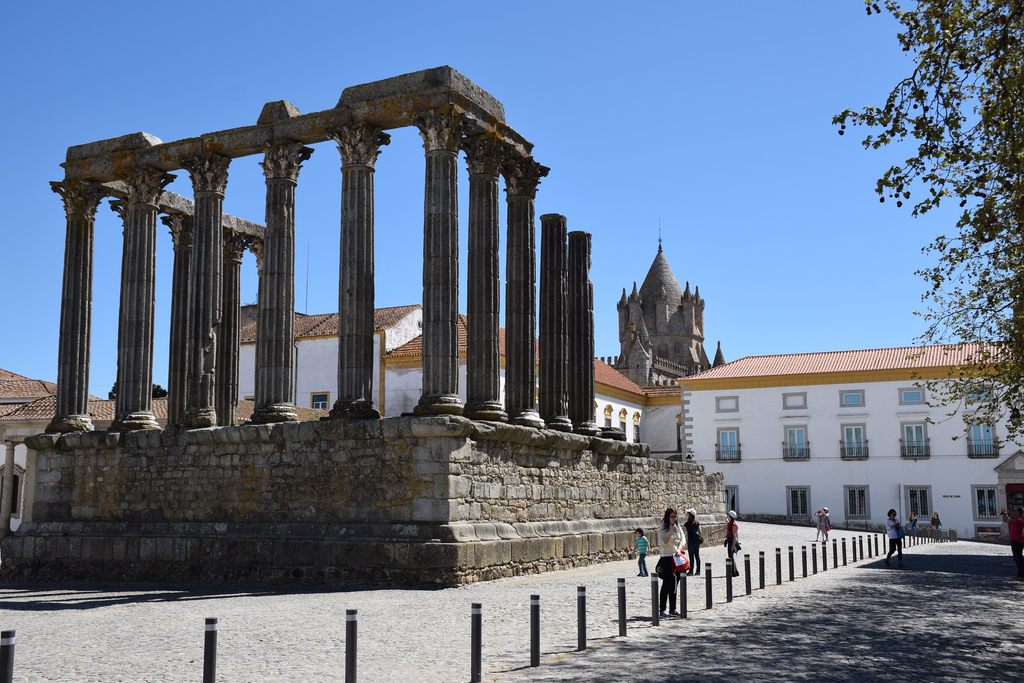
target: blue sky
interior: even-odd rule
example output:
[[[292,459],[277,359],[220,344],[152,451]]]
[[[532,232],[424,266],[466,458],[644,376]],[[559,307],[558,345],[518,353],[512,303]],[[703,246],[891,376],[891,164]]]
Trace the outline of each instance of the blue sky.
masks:
[[[719,340],[728,361],[744,356],[909,345],[924,329],[916,311],[925,285],[913,271],[930,263],[920,249],[953,223],[952,215],[937,213],[918,220],[873,194],[874,180],[894,161],[913,152],[910,146],[871,153],[860,148],[858,130],[839,137],[830,121],[841,109],[879,103],[910,64],[895,42],[896,25],[886,17],[867,16],[860,0],[708,3],[515,2],[486,3],[206,2],[13,3],[0,27],[4,91],[0,122],[7,133],[0,179],[3,297],[0,321],[0,368],[55,382],[65,220],[61,200],[49,189],[70,146],[144,130],[166,141],[255,123],[264,102],[286,99],[305,113],[331,108],[347,87],[444,64],[457,69],[504,104],[507,122],[533,143],[536,160],[552,169],[537,193],[536,212],[566,214],[569,229],[592,232],[597,356],[618,354],[615,305],[622,290],[642,281],[657,251],[660,225],[665,253],[680,283],[698,287],[706,302],[705,333],[710,356]],[[419,303],[421,297],[423,157],[419,136],[401,128],[379,157],[376,175],[376,305]],[[320,144],[299,177],[297,217],[297,310],[313,313],[336,311],[341,159],[332,144]],[[121,225],[105,203],[97,214],[90,393],[105,397],[115,378]],[[266,189],[256,156],[232,162],[225,211],[262,224]],[[165,385],[172,254],[170,235],[160,226],[154,382]],[[256,302],[255,260],[248,255],[243,265],[243,302]],[[187,174],[181,171],[169,189],[191,197]],[[460,205],[463,274],[467,202]],[[464,162],[459,191],[467,190]]]

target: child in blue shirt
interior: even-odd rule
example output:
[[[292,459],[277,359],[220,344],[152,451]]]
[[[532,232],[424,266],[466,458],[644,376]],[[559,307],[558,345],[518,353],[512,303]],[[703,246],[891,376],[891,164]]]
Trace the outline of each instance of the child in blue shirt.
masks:
[[[648,540],[640,527],[635,530],[637,550],[639,554],[638,561],[639,571],[638,576],[643,577],[649,576],[646,561],[646,557],[649,547]]]

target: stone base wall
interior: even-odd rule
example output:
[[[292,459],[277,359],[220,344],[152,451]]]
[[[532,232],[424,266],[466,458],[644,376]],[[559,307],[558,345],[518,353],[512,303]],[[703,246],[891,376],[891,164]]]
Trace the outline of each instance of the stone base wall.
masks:
[[[705,473],[700,465],[649,459],[646,446],[448,416],[254,425],[194,430],[82,433],[31,437],[28,445],[38,452],[33,518],[1,543],[2,575],[11,580],[86,580],[398,585],[456,584],[626,558],[635,546],[632,529],[642,526],[650,539],[665,507],[697,507],[707,531],[724,518],[723,475]]]

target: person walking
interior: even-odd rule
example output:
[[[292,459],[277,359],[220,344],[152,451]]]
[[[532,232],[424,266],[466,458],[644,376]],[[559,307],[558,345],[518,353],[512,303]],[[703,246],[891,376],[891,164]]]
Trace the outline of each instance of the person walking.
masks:
[[[1019,507],[1014,509],[1009,514],[1005,509],[1001,511],[1003,522],[1009,524],[1009,536],[1012,554],[1017,567],[1017,573],[1015,580],[1020,581],[1024,581],[1024,508]]]
[[[676,577],[675,566],[673,558],[681,553],[681,548],[683,540],[683,532],[678,522],[676,510],[669,508],[664,513],[663,519],[658,531],[658,539],[660,546],[660,555],[656,568],[656,573],[662,581],[660,593],[660,613],[661,617],[679,616],[676,606]],[[666,613],[666,601],[670,609]]]
[[[934,536],[935,540],[938,540],[939,532],[941,528],[941,523],[939,515],[937,511],[934,511],[931,517],[931,524],[934,532]]]
[[[889,550],[884,561],[887,566],[891,566],[889,559],[894,553],[898,553],[898,568],[904,568],[903,562],[902,541],[900,534],[901,527],[895,509],[890,509],[887,514],[886,527],[886,531],[889,542]]]
[[[739,576],[739,574],[734,557],[735,552],[739,550],[739,537],[738,526],[736,523],[737,515],[734,510],[729,510],[727,514],[728,517],[726,526],[718,530],[718,532],[725,531],[726,535],[725,544],[728,554],[728,559],[732,560],[732,570],[733,576]]]
[[[636,528],[635,531],[638,554],[638,564],[639,570],[638,577],[644,577],[649,576],[648,569],[646,563],[646,558],[649,548],[649,543],[641,528]]]
[[[691,565],[691,569],[687,571],[687,575],[700,575],[700,547],[704,540],[700,530],[700,524],[696,517],[696,508],[691,508],[686,510],[687,520],[684,524],[688,552]]]
[[[818,541],[820,536],[822,543],[827,543],[828,538],[828,534],[830,530],[830,520],[828,507],[823,507],[813,514],[817,522],[816,542]]]

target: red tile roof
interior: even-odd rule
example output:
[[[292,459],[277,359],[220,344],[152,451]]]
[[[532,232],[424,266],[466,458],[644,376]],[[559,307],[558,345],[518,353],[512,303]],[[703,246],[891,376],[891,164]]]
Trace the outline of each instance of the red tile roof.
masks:
[[[601,383],[605,385],[617,388],[640,395],[644,394],[645,390],[640,387],[629,379],[598,358],[594,358],[594,366],[595,382]]]
[[[31,402],[14,406],[14,410],[4,415],[0,415],[0,421],[48,421],[54,417],[56,409],[55,396],[51,395]],[[115,418],[116,401],[99,399],[92,396],[88,403],[88,415],[97,422],[110,422]],[[295,408],[301,421],[316,420],[329,415],[329,411],[300,407]],[[152,403],[152,412],[158,421],[165,422],[167,415],[167,398],[153,398]],[[237,410],[239,422],[250,420],[254,410],[254,401],[242,400],[238,402]]]
[[[301,313],[294,313],[295,338],[328,337],[338,335],[338,313],[332,313],[308,315]],[[406,305],[400,306],[374,309],[374,330],[384,330],[393,327],[419,307],[419,305]],[[242,327],[240,331],[240,343],[255,343],[257,323],[255,320]]]
[[[991,351],[992,347],[979,344],[942,345],[809,353],[745,357],[686,378],[686,380],[702,380],[772,376],[888,370],[918,370],[926,368],[941,368],[972,364],[972,357],[985,350]]]
[[[0,401],[7,402],[18,399],[22,402],[42,397],[56,393],[56,384],[40,380],[29,379],[13,373],[5,372],[5,376],[0,376]]]

